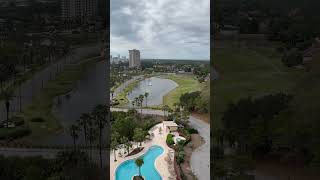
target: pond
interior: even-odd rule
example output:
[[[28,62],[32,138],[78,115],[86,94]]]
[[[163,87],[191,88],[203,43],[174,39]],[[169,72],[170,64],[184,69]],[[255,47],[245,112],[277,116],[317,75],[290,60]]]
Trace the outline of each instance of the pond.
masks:
[[[149,94],[147,98],[147,104],[148,106],[152,106],[161,105],[163,102],[163,97],[168,93],[177,87],[178,87],[178,84],[171,80],[158,77],[151,77],[139,82],[139,83],[136,88],[135,88],[128,94],[129,106],[132,106],[132,101],[141,94],[144,95],[147,91]],[[143,103],[145,107],[146,100],[145,102],[145,99]]]

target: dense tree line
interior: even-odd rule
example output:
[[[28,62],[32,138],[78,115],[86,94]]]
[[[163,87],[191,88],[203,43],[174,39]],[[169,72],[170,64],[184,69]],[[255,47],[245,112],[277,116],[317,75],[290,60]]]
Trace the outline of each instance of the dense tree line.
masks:
[[[187,111],[191,112],[208,113],[209,111],[209,98],[204,96],[202,92],[198,91],[195,92],[187,93],[181,95],[180,99],[180,103]]]
[[[225,28],[230,25],[232,25],[239,28],[239,32],[245,34],[265,34],[268,40],[281,42],[283,44],[281,48],[277,48],[277,50],[284,54],[283,61],[286,66],[292,66],[302,64],[302,57],[301,53],[308,48],[314,43],[314,39],[318,37],[320,32],[320,18],[319,20],[320,13],[316,7],[320,7],[320,2],[316,0],[309,0],[305,1],[295,0],[284,0],[280,1],[276,0],[242,0],[238,1],[222,0],[215,1],[214,22],[219,25],[220,28]]]

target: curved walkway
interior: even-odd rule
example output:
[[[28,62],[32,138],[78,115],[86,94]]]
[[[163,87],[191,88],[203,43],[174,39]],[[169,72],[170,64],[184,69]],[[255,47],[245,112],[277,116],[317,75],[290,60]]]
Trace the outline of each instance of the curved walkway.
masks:
[[[192,116],[189,117],[190,126],[198,130],[200,136],[204,139],[205,143],[194,151],[192,154],[191,159],[191,168],[193,172],[199,180],[207,180],[210,175],[210,125]],[[147,109],[142,109],[142,114],[153,115],[163,115],[163,111],[159,110]],[[125,112],[129,110],[128,109],[116,108],[111,108],[111,111],[121,111]],[[137,109],[138,112],[141,113],[140,109]]]

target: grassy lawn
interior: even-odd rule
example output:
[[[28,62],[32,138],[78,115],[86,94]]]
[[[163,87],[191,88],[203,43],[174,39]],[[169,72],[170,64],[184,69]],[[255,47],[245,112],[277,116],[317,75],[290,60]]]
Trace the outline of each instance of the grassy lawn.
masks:
[[[253,48],[233,47],[229,47],[225,48],[213,49],[212,53],[214,64],[219,72],[221,78],[213,82],[213,117],[215,126],[219,126],[224,111],[229,103],[236,102],[241,98],[250,96],[254,97],[274,92],[290,92],[304,72],[304,70],[284,67],[281,61],[281,56],[275,52],[274,47]]]
[[[54,104],[54,100],[57,96],[65,94],[73,89],[75,83],[81,76],[84,69],[91,63],[97,62],[100,58],[92,58],[79,62],[81,63],[71,65],[67,65],[63,71],[58,74],[56,78],[48,83],[38,95],[34,99],[32,103],[25,109],[23,111],[19,116],[22,116],[33,132],[30,136],[31,139],[37,139],[56,132],[61,128],[59,123],[55,117],[52,112],[52,108]],[[34,122],[39,121],[41,122]]]
[[[164,78],[169,79],[175,81],[179,86],[165,95],[163,100],[163,104],[173,107],[174,104],[179,102],[179,99],[182,94],[190,92],[199,91],[201,90],[201,85],[196,78],[192,75],[169,75]]]

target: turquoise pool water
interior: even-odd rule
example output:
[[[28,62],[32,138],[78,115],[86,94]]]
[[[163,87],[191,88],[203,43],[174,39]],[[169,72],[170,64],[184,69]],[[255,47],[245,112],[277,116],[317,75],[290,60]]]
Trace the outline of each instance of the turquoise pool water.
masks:
[[[144,161],[144,163],[141,168],[141,173],[145,178],[145,180],[162,180],[162,179],[155,167],[154,162],[155,164],[155,159],[164,152],[163,148],[159,146],[153,146],[149,148],[149,149],[142,157]],[[116,180],[132,180],[132,177],[139,174],[139,170],[135,163],[135,159],[131,160],[129,160],[124,162],[120,164],[116,171]]]

